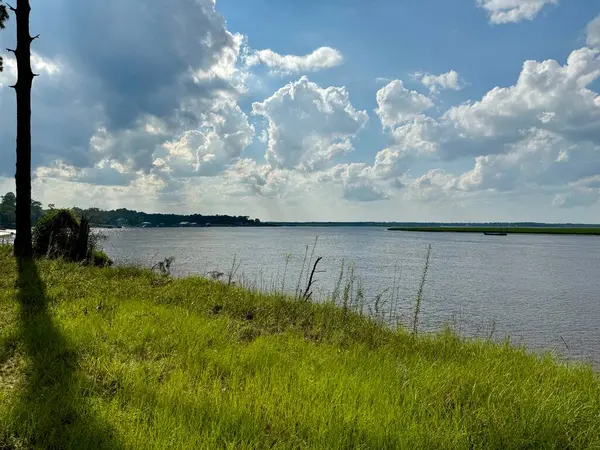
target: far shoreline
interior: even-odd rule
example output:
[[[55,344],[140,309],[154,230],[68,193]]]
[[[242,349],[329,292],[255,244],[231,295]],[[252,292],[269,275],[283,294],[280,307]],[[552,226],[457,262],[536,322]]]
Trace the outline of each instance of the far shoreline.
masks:
[[[411,226],[407,227],[388,227],[388,231],[426,232],[471,233],[506,233],[507,235],[514,234],[529,234],[552,235],[596,235],[600,236],[600,227],[571,227],[567,226],[539,227],[497,226],[426,226],[422,227],[416,226]]]

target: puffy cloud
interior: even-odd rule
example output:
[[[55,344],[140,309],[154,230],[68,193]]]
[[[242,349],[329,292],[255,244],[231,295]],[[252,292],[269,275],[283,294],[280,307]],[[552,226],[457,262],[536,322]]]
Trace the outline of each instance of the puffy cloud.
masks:
[[[368,201],[385,200],[390,198],[383,188],[387,185],[397,188],[403,188],[405,184],[398,178],[404,176],[413,158],[401,149],[393,148],[387,148],[377,153],[374,163],[370,165],[363,163],[351,163],[339,164],[320,174],[318,178],[318,182],[336,182],[341,183],[343,190],[343,196],[346,200],[363,202]]]
[[[390,197],[376,185],[368,182],[360,182],[344,186],[343,197],[347,200],[357,202],[370,202],[384,200],[388,199]]]
[[[164,142],[168,140],[171,135],[171,131],[165,123],[159,119],[151,116],[138,119],[135,125],[130,128],[111,131],[105,127],[98,128],[89,140],[89,154],[92,166],[97,160],[108,160],[115,161],[132,171],[142,171],[148,173],[153,167],[154,154],[160,150]]]
[[[192,78],[195,84],[200,85],[204,85],[210,88],[211,86],[221,93],[226,92],[246,93],[248,90],[247,83],[251,77],[250,75],[239,63],[242,56],[247,50],[247,40],[245,36],[240,34],[232,34],[232,45],[224,47],[221,51],[219,57],[216,62],[207,69],[201,68],[193,71]]]
[[[407,171],[414,159],[412,155],[404,149],[399,147],[390,147],[392,148],[387,148],[377,153],[374,164],[372,167],[371,172],[373,178],[381,180],[387,180],[401,176]]]
[[[537,189],[543,187],[550,187],[554,189],[591,179],[600,172],[600,146],[588,142],[576,144],[554,133],[542,130],[532,130],[524,140],[511,146],[511,150],[508,154],[481,156],[476,158],[475,167],[461,176],[459,183],[460,187],[465,190],[483,190],[514,191],[520,189]]]
[[[386,188],[404,189],[406,185],[402,180],[418,155],[435,155],[437,151],[438,123],[433,119],[419,113],[433,105],[433,101],[421,94],[407,90],[399,79],[389,83],[376,94],[379,106],[376,112],[380,117],[384,128],[389,130],[394,144],[378,152],[372,165],[364,163],[351,163],[339,164],[318,176],[321,182],[336,182],[342,185],[344,198],[350,201],[363,202],[389,199],[390,195],[386,192]]]
[[[227,31],[223,17],[215,10],[215,0],[174,0],[167,5],[157,0],[109,1],[101,5],[75,0],[65,0],[56,4],[41,3],[35,6],[36,17],[50,16],[57,19],[38,22],[35,29],[47,38],[34,42],[33,67],[42,75],[35,80],[32,95],[33,167],[50,167],[57,160],[76,169],[94,169],[105,160],[112,161],[133,172],[151,173],[159,156],[164,154],[164,145],[190,133],[203,133],[206,139],[203,157],[219,160],[217,166],[223,166],[227,156],[237,157],[248,140],[251,126],[244,122],[245,115],[233,113],[237,96],[244,88],[245,74],[236,67],[244,38]],[[0,159],[14,160],[13,144],[15,128],[14,93],[3,89],[0,94],[3,116],[0,126]],[[10,31],[0,36],[3,46],[11,47],[14,33]],[[222,102],[231,103],[230,113],[215,111]],[[3,85],[14,75],[9,67],[0,80]],[[217,140],[211,130],[224,133]],[[0,175],[11,166],[2,164]]]
[[[187,131],[178,139],[163,144],[163,151],[154,152],[155,159],[152,164],[161,171],[166,171],[175,176],[215,176],[223,171],[226,166],[241,157],[243,150],[252,142],[255,132],[254,128],[248,121],[247,115],[243,113],[237,103],[230,99],[225,98],[214,101],[208,110],[200,114],[201,123],[197,129]]]
[[[515,23],[525,20],[533,20],[542,10],[546,5],[557,5],[559,0],[477,0],[477,5],[488,12],[490,23],[495,24]]]
[[[285,190],[287,178],[273,171],[270,166],[262,164],[262,165],[251,159],[246,158],[238,161],[225,172],[225,181],[227,193],[234,196],[246,196],[259,195],[269,197],[277,197]]]
[[[378,107],[376,111],[384,128],[390,128],[394,126],[408,121],[434,106],[433,100],[415,91],[412,91],[404,87],[404,83],[400,80],[394,80],[382,88],[377,93],[377,99]]]
[[[198,122],[175,130],[166,122],[152,116],[140,119],[133,128],[111,132],[105,128],[99,129],[90,140],[90,152],[93,160],[101,159],[119,164],[128,171],[160,174],[170,177],[215,176],[240,157],[244,149],[253,141],[254,127],[248,123],[248,118],[233,99],[224,97],[215,99],[197,111]]]
[[[343,198],[349,201],[356,202],[369,202],[389,199],[389,197],[376,182],[377,178],[372,167],[364,163],[348,163],[344,164],[339,164],[319,175],[318,180],[320,183],[331,182],[340,182],[343,189]]]
[[[334,67],[343,63],[343,56],[341,52],[331,47],[321,47],[304,56],[290,55],[281,55],[269,49],[256,51],[250,54],[246,58],[246,65],[250,67],[263,64],[270,68],[274,73],[283,73],[287,74],[300,72],[313,71]]]
[[[600,15],[588,24],[587,29],[587,46],[594,48],[600,48]]]
[[[351,182],[369,178],[371,167],[364,163],[345,163],[343,164],[338,164],[326,171],[325,171],[319,175],[319,181],[326,181],[341,180],[347,182]]]
[[[240,197],[253,197],[283,200],[292,204],[296,199],[302,200],[303,196],[316,187],[315,179],[293,170],[275,169],[267,164],[261,164],[252,159],[244,158],[239,160],[222,174],[222,191],[225,195]]]
[[[322,173],[319,178],[322,181],[341,181],[346,184],[350,184],[365,181],[387,181],[405,174],[413,158],[401,150],[396,148],[387,148],[377,153],[373,166],[365,163],[349,163],[339,164]]]
[[[408,186],[408,190],[406,194],[409,198],[421,201],[428,201],[443,202],[449,197],[459,194],[456,189],[456,185],[457,179],[451,174],[442,169],[432,169],[414,180]]]
[[[253,114],[265,117],[268,121],[268,149],[266,155],[268,163],[274,168],[292,169],[296,168],[306,171],[313,171],[323,168],[326,163],[341,154],[345,154],[353,150],[352,140],[368,121],[368,114],[364,111],[357,111],[350,102],[347,90],[343,87],[334,87],[322,88],[305,77],[301,77],[298,81],[289,83],[262,102],[253,103]]]
[[[523,138],[523,131],[533,127],[552,131],[569,137],[574,140],[590,140],[600,143],[600,102],[597,93],[587,87],[600,76],[600,64],[599,51],[587,48],[583,48],[572,52],[564,66],[551,59],[543,62],[526,61],[524,65],[516,85],[506,88],[495,88],[489,92],[479,101],[454,107],[445,113],[442,120],[446,122],[447,127],[456,133],[458,138],[471,139],[483,148],[469,150],[481,154],[498,153],[500,149],[489,146],[515,143]]]
[[[437,151],[439,147],[439,140],[442,132],[439,130],[442,128],[436,120],[428,116],[421,115],[414,117],[411,121],[396,128],[391,133],[396,147],[405,151],[421,155],[434,155]]]
[[[458,91],[464,88],[464,84],[460,78],[459,73],[451,69],[449,72],[438,75],[435,75],[427,73],[418,73],[412,74],[414,78],[419,80],[422,84],[428,88],[431,94],[436,94],[441,90],[451,89],[452,90]]]
[[[488,155],[476,157],[473,169],[457,176],[440,169],[435,169],[409,182],[407,197],[424,201],[441,201],[449,199],[473,199],[485,192],[489,192],[506,196],[536,194],[553,196],[552,206],[566,208],[578,206],[588,206],[594,204],[600,197],[600,147],[592,143],[574,143],[557,134],[545,130],[531,129],[521,141],[510,145],[510,151],[505,154]]]
[[[53,178],[67,181],[97,185],[102,186],[126,186],[137,178],[135,173],[127,172],[123,166],[114,162],[105,160],[100,162],[93,167],[87,168],[78,168],[68,165],[61,161],[57,161],[51,166],[40,166],[35,171],[35,177],[40,178]]]
[[[229,57],[239,44],[231,33],[226,29],[224,18],[215,10],[215,0],[176,0],[165,3],[158,0],[136,0],[124,2],[120,0],[108,0],[100,4],[75,0],[65,0],[65,18],[69,24],[65,31],[65,40],[61,44],[67,43],[70,58],[75,70],[97,82],[109,123],[109,128],[122,128],[134,123],[139,116],[147,114],[163,117],[170,116],[179,106],[182,96],[210,96],[213,90],[227,87],[226,83],[214,82],[197,83],[192,75],[199,71],[208,72],[215,66],[219,65],[222,57]],[[110,28],[102,18],[107,19],[110,11]]]
[[[392,133],[396,146],[416,154],[437,155],[445,160],[469,156],[479,156],[509,153],[513,144],[523,141],[532,128],[552,132],[572,142],[591,142],[600,145],[600,98],[597,93],[590,89],[590,85],[600,77],[600,50],[587,48],[572,51],[564,66],[554,60],[525,62],[516,84],[509,87],[496,87],[483,96],[481,100],[462,104],[449,109],[438,119],[416,114],[403,122],[398,118],[391,120],[396,109],[388,107],[385,124],[392,128]]]

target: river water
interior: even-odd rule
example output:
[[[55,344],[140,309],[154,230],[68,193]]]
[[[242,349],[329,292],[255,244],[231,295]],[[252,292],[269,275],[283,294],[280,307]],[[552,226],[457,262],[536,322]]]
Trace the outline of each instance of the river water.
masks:
[[[309,257],[318,236],[313,258],[323,257],[317,269],[314,298],[319,301],[334,292],[343,260],[346,273],[350,264],[354,265],[355,283],[363,292],[366,310],[374,311],[377,296],[377,310],[384,320],[397,320],[410,327],[414,304],[421,281],[428,247],[431,243],[430,263],[424,287],[419,325],[422,331],[436,331],[448,325],[466,336],[505,338],[534,350],[552,350],[566,358],[590,361],[600,368],[600,236],[578,236],[509,235],[505,237],[477,234],[393,232],[373,227],[283,227],[279,228],[161,228],[100,230],[107,237],[101,245],[117,263],[149,266],[173,255],[172,275],[203,275],[212,271],[220,271],[246,286],[266,290],[284,290],[292,293],[306,284],[306,270],[298,283],[307,247]]]

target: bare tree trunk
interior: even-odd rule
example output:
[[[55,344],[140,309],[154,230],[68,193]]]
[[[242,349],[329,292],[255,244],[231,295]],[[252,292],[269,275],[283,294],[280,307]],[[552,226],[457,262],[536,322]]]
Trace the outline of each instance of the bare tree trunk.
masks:
[[[17,9],[11,8],[16,15],[17,39],[17,48],[13,51],[16,57],[18,73],[17,83],[12,87],[16,90],[17,106],[16,168],[16,235],[14,245],[14,255],[19,258],[32,258],[31,207],[31,91],[34,75],[31,68],[30,51],[31,42],[35,39],[30,36],[29,25],[30,9],[29,0],[17,0]]]
[[[89,241],[89,237],[90,231],[88,218],[82,216],[80,220],[80,224],[78,232],[76,248],[74,254],[73,259],[78,262],[86,260],[88,256]]]

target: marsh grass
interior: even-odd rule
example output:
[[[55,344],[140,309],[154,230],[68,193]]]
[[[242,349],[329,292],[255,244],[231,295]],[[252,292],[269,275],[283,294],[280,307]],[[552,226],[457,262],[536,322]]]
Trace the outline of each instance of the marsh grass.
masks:
[[[417,336],[418,330],[419,318],[421,309],[421,305],[423,298],[425,285],[430,264],[431,250],[432,248],[430,243],[427,250],[424,268],[423,271],[419,287],[415,301],[413,320],[412,327],[412,332],[413,336]]]
[[[540,226],[536,227],[518,226],[470,226],[466,225],[458,226],[447,226],[418,226],[396,227],[388,228],[388,231],[430,232],[476,233],[491,232],[504,232],[509,234],[542,234],[575,235],[600,235],[600,228],[595,226],[572,227],[568,226]]]
[[[493,448],[598,448],[600,444],[600,381],[590,367],[560,364],[550,356],[537,357],[527,354],[524,349],[482,341],[466,342],[449,331],[414,337],[400,328],[382,327],[379,321],[356,313],[363,299],[346,284],[356,282],[351,266],[344,273],[338,300],[320,304],[302,301],[276,293],[265,294],[201,278],[170,279],[147,270],[130,267],[100,269],[57,261],[41,260],[20,272],[8,249],[0,247],[0,448],[184,448],[263,449],[445,448],[454,449]]]

